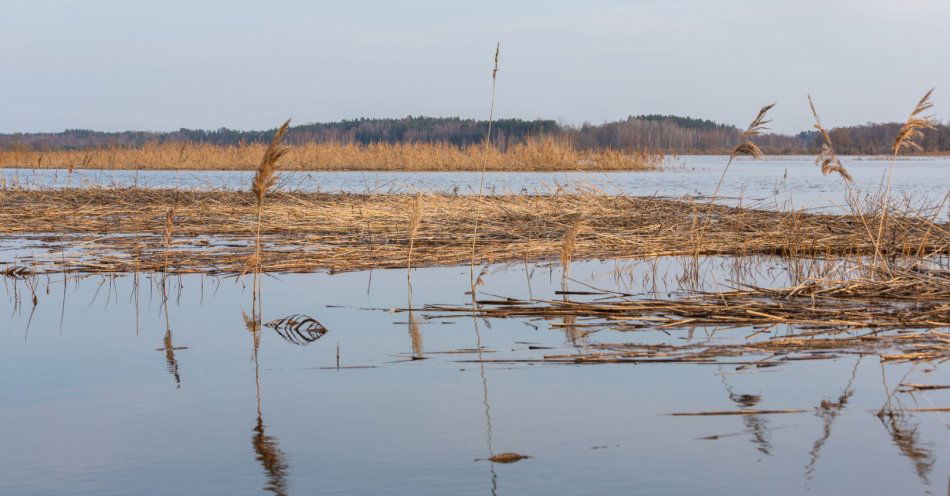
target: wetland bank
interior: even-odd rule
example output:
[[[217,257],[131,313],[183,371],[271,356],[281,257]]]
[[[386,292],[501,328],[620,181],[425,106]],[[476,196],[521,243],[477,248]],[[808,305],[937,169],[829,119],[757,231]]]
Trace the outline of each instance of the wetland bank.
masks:
[[[900,154],[918,148],[936,124],[929,112],[931,89],[899,128],[885,165],[865,167],[839,155],[809,96],[819,154],[790,175],[789,168],[747,196],[743,179],[763,157],[770,105],[763,106],[745,131],[736,130],[730,153],[707,164],[699,193],[673,194],[661,183],[671,162],[655,150],[585,149],[569,141],[537,137],[503,147],[493,145],[491,116],[483,143],[461,146],[422,144],[284,144],[290,120],[274,131],[266,144],[139,147],[45,151],[4,150],[0,210],[0,275],[8,324],[0,338],[2,446],[17,448],[0,463],[0,490],[14,494],[298,493],[319,490],[335,494],[662,494],[941,493],[948,481],[950,318],[950,227],[945,186],[916,180]],[[634,195],[619,185],[574,182],[537,187],[551,171],[656,174],[666,195]],[[299,175],[309,170],[394,172],[405,187],[348,192]],[[433,190],[406,171],[477,172],[478,182],[449,178],[450,189]],[[837,201],[805,194],[807,207],[795,206],[795,194],[821,182],[834,184]],[[489,171],[520,171],[501,192],[484,182]],[[108,169],[112,186],[87,182],[88,169]],[[226,187],[203,168],[229,169]],[[153,173],[175,161],[173,188],[167,172]],[[901,187],[909,178],[924,194]],[[881,178],[871,189],[869,169]]]

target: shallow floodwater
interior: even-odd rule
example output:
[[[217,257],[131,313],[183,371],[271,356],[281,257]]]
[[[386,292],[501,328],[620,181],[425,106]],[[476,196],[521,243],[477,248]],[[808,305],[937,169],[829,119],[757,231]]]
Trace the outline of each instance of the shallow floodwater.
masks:
[[[950,417],[945,413],[914,413],[891,423],[875,416],[897,383],[950,384],[950,373],[931,364],[881,364],[875,356],[843,355],[833,360],[792,361],[774,368],[747,370],[728,364],[643,364],[573,365],[518,362],[548,354],[575,353],[604,342],[744,340],[748,330],[640,331],[578,330],[545,320],[509,319],[478,320],[434,314],[425,304],[469,302],[469,268],[421,268],[412,272],[412,303],[419,326],[414,332],[407,313],[390,310],[409,306],[405,270],[264,277],[263,321],[303,313],[320,321],[330,331],[304,346],[263,327],[257,347],[241,316],[251,305],[250,278],[170,277],[166,320],[158,279],[141,276],[137,293],[133,275],[64,281],[57,275],[24,282],[5,279],[0,314],[6,316],[0,342],[0,494],[138,494],[463,494],[945,494],[950,472]],[[656,262],[580,262],[572,265],[573,291],[597,288],[674,294],[683,287],[688,266],[671,259]],[[486,269],[480,297],[559,298],[560,270],[551,266],[514,264]],[[676,417],[668,413],[739,409],[752,396],[760,409],[806,409],[805,413],[749,416]],[[950,389],[894,395],[906,407],[943,407],[950,404]],[[702,280],[735,281],[740,271],[729,259],[707,259],[701,269]],[[749,278],[784,285],[792,269],[765,259]],[[819,415],[821,400],[836,401],[850,390],[848,405],[835,416]],[[509,465],[473,460],[511,451],[533,457]]]
[[[554,192],[560,187],[568,190],[586,187],[594,187],[609,193],[670,197],[712,195],[728,160],[726,156],[685,156],[670,158],[666,170],[642,172],[486,172],[483,190],[486,194]],[[838,211],[846,204],[847,190],[839,176],[823,176],[811,157],[777,157],[759,161],[740,159],[734,162],[725,177],[719,195],[727,203],[779,209],[802,208]],[[28,188],[75,186],[132,186],[166,188],[242,190],[248,187],[252,173],[247,171],[177,171],[79,170],[70,175],[63,169],[0,169],[7,184]],[[285,190],[363,193],[368,192],[431,192],[473,194],[479,191],[481,176],[480,172],[294,172],[282,174],[281,188]],[[891,184],[894,198],[906,196],[917,202],[940,203],[950,191],[950,157],[914,157],[897,160]],[[842,157],[843,163],[854,177],[853,190],[872,194],[878,191],[891,162],[870,157]]]

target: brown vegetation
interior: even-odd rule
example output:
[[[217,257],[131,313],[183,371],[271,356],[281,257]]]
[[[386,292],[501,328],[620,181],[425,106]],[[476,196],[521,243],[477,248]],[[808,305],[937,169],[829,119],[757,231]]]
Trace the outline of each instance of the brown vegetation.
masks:
[[[584,150],[573,146],[567,138],[538,137],[504,148],[473,145],[461,147],[443,143],[360,144],[356,143],[309,143],[291,147],[284,159],[284,168],[290,170],[478,171],[483,169],[513,171],[608,170],[647,170],[662,167],[663,154],[646,151],[627,151],[616,149]],[[256,170],[268,144],[219,145],[175,143],[149,144],[139,147],[121,147],[44,151],[21,149],[0,149],[0,167],[88,169],[196,170]]]
[[[603,329],[629,331],[685,329],[692,333],[696,328],[717,331],[730,329],[747,331],[743,335],[721,335],[715,340],[689,340],[685,345],[672,341],[661,343],[629,342],[592,345],[583,353],[549,355],[538,361],[561,363],[638,363],[661,362],[719,363],[736,357],[765,356],[745,363],[760,367],[774,366],[789,360],[828,359],[851,353],[880,355],[881,361],[942,361],[950,358],[950,335],[944,331],[950,327],[950,271],[915,263],[901,268],[891,267],[891,277],[868,277],[859,269],[853,278],[841,280],[817,278],[792,287],[773,289],[755,287],[714,293],[701,293],[678,299],[652,299],[608,292],[595,295],[594,301],[493,299],[479,300],[477,306],[430,305],[426,307],[427,318],[444,319],[447,315],[462,314],[486,318],[527,318],[571,322],[564,327],[582,328],[587,333]]]
[[[780,212],[697,204],[690,201],[605,195],[594,192],[584,194],[484,196],[426,195],[419,201],[412,195],[376,195],[272,193],[260,221],[264,270],[278,272],[404,268],[411,239],[413,266],[466,264],[472,259],[473,212],[480,208],[482,217],[475,249],[475,262],[538,260],[557,261],[564,252],[565,237],[581,217],[584,226],[571,239],[573,258],[703,255],[859,256],[877,253],[861,216]],[[93,272],[160,271],[165,268],[163,242],[164,212],[175,206],[175,240],[168,255],[170,272],[243,273],[248,255],[253,254],[258,200],[251,192],[187,192],[171,190],[116,189],[71,189],[34,191],[0,190],[0,233],[9,238],[31,239],[33,258],[24,258],[12,265],[36,265],[30,271],[88,271]],[[950,227],[910,211],[893,213],[880,239],[881,256],[923,256],[950,251]],[[424,202],[427,221],[411,226],[416,201]],[[59,241],[69,241],[66,257],[60,257]],[[44,255],[44,250],[56,246],[55,251]],[[695,235],[705,225],[704,237]]]

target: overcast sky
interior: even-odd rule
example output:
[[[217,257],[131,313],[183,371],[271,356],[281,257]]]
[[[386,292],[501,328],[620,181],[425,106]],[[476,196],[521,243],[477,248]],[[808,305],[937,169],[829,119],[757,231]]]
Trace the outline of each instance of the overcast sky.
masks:
[[[775,101],[773,129],[792,133],[811,127],[805,93],[812,92],[826,125],[903,120],[924,91],[935,86],[936,115],[950,117],[950,62],[950,0],[480,0],[316,1],[294,0],[3,0],[0,13],[0,132],[59,131],[69,127],[103,130],[170,130],[184,128],[270,129],[289,116],[299,123],[361,117],[400,117],[408,115],[487,117],[494,42],[502,43],[495,116],[556,119],[569,123],[598,123],[646,113],[689,115],[745,126],[761,105]]]

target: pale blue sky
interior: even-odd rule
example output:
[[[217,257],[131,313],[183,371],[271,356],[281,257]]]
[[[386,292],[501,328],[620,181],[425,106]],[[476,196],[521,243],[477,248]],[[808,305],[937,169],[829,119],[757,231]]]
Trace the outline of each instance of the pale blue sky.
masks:
[[[166,130],[181,128],[271,128],[289,116],[297,123],[359,117],[398,117],[409,115],[487,117],[492,51],[497,40],[503,45],[495,115],[502,117],[551,118],[571,123],[602,122],[640,113],[668,113],[708,118],[744,126],[761,105],[777,100],[773,128],[793,133],[811,126],[805,95],[811,91],[827,125],[903,120],[925,90],[936,85],[937,116],[950,116],[941,104],[950,105],[950,68],[945,55],[950,52],[950,1],[944,0],[585,0],[372,1],[234,0],[2,0],[0,23],[0,131],[58,131],[67,128]]]

